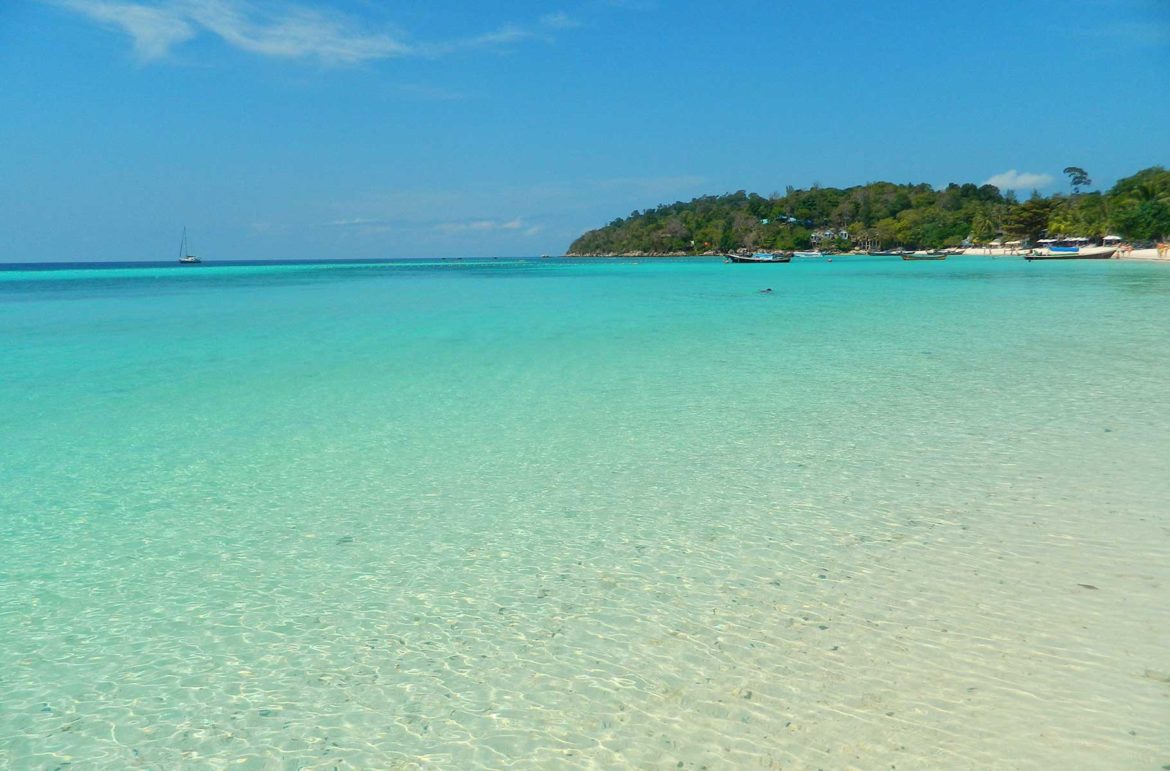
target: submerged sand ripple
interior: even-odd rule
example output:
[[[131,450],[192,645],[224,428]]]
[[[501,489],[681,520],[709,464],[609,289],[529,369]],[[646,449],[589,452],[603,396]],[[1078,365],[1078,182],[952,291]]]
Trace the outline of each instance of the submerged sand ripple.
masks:
[[[708,288],[724,274],[703,273],[693,285],[673,274],[639,274],[604,286],[621,301],[565,315],[561,298],[519,294],[540,313],[497,308],[498,285],[442,285],[475,312],[449,308],[433,325],[388,323],[386,307],[414,296],[388,290],[248,300],[248,346],[193,341],[176,354],[160,339],[147,362],[174,371],[203,360],[217,405],[175,400],[165,373],[128,396],[76,386],[77,412],[33,396],[34,417],[10,423],[22,449],[8,473],[0,604],[0,764],[18,768],[662,768],[1156,768],[1170,760],[1166,713],[1170,690],[1170,484],[1163,470],[1167,431],[1166,339],[1122,298],[1077,285],[1049,297],[1023,283],[1021,303],[977,287],[1008,274],[967,277],[941,311],[906,337],[937,284],[899,306],[866,294],[910,291],[902,284],[809,283],[804,304],[753,307],[750,329],[782,328],[784,336],[744,334],[733,287]],[[1054,314],[1058,299],[1092,329],[1090,340],[1024,323]],[[106,351],[116,362],[144,364],[132,352]],[[673,286],[647,302],[644,288]],[[994,297],[999,316],[979,313]]]

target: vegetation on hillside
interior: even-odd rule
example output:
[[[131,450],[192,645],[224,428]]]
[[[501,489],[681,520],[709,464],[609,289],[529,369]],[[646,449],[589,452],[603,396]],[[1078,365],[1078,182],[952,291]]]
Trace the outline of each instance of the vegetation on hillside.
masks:
[[[791,250],[817,246],[824,249],[938,248],[989,242],[997,238],[1034,242],[1043,237],[1080,236],[1099,238],[1111,232],[1133,241],[1162,238],[1170,234],[1170,171],[1158,166],[1121,180],[1107,192],[1080,192],[1093,183],[1080,167],[1068,167],[1073,194],[1044,197],[1036,193],[1023,202],[991,185],[953,184],[938,190],[927,184],[910,185],[879,182],[843,189],[815,186],[805,191],[788,187],[785,193],[766,197],[743,191],[721,196],[709,196],[635,212],[581,236],[570,246],[569,254],[687,254],[744,249]]]

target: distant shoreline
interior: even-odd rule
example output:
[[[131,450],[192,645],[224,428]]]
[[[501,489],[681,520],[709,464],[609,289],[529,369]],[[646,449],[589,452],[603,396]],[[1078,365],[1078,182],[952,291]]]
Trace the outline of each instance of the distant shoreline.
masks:
[[[724,253],[708,252],[699,254],[682,252],[645,252],[636,251],[623,253],[601,253],[597,254],[567,253],[560,256],[564,258],[581,259],[620,259],[643,258],[651,259],[672,258],[710,259],[723,257]],[[1111,259],[1123,261],[1170,262],[1170,252],[1160,258],[1155,248],[1137,250],[1124,254],[1115,254]],[[962,252],[962,256],[1017,257],[1023,257],[1028,250],[1001,248],[971,247]],[[871,256],[870,253],[850,252],[844,252],[825,255],[836,257],[858,257]]]

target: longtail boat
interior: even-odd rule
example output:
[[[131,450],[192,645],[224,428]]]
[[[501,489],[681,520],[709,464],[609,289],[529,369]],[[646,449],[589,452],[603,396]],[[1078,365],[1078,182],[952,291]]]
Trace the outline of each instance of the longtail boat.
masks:
[[[791,261],[792,257],[792,253],[783,253],[779,254],[764,252],[759,252],[751,255],[729,254],[725,255],[725,262],[734,263],[787,263]]]

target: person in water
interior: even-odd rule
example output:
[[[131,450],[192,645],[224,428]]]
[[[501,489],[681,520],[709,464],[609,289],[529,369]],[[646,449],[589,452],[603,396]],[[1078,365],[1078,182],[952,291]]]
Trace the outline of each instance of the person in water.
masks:
[[[769,294],[773,292],[772,288],[765,288],[767,289],[760,290],[760,292],[758,293],[765,294]]]

